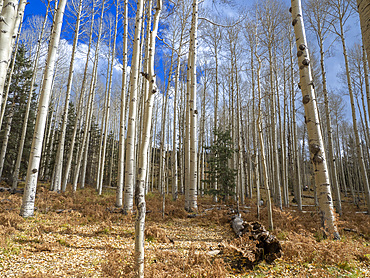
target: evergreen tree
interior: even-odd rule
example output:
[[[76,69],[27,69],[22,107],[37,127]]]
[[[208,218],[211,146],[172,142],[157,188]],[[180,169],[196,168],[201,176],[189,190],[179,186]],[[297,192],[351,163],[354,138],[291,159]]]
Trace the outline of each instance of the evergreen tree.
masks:
[[[210,147],[206,147],[206,150],[210,150],[211,156],[208,161],[209,165],[209,170],[204,172],[208,174],[206,179],[203,181],[212,186],[207,191],[207,193],[220,196],[225,202],[228,196],[235,195],[236,179],[237,171],[229,166],[229,161],[232,157],[234,152],[237,151],[233,147],[233,141],[230,135],[230,131],[228,130],[223,131],[219,129],[214,131],[214,138],[217,138]],[[214,184],[217,179],[218,189],[214,189]]]
[[[12,125],[5,158],[4,167],[2,175],[2,179],[11,184],[12,175],[17,157],[18,148],[20,141],[24,116],[25,112],[32,80],[32,62],[28,57],[25,46],[22,43],[18,48],[14,69],[10,86],[5,115],[5,120],[11,113],[11,109],[14,109],[13,116]],[[25,176],[27,168],[28,159],[30,152],[33,133],[33,126],[35,117],[36,103],[36,96],[34,93],[31,102],[31,107],[27,129],[22,161],[20,171],[20,177]],[[0,133],[0,142],[2,142],[4,137],[4,130],[7,126],[4,124]],[[15,105],[12,107],[13,101]]]

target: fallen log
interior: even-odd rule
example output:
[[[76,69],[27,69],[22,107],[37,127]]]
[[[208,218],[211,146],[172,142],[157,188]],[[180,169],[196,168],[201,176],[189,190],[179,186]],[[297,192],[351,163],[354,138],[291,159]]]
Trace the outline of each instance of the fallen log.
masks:
[[[231,225],[237,238],[233,243],[224,245],[220,254],[220,255],[224,257],[225,261],[229,263],[233,269],[235,269],[241,272],[247,269],[253,269],[254,266],[264,260],[268,263],[271,263],[282,255],[282,249],[281,244],[277,238],[269,233],[261,223],[257,222],[248,223],[243,221],[240,215],[234,215],[231,220]]]

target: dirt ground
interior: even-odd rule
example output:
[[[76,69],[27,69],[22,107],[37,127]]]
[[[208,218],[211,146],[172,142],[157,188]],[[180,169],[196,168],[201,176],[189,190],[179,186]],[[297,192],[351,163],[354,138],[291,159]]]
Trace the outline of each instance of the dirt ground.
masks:
[[[270,264],[263,262],[250,269],[236,268],[230,259],[226,260],[220,251],[229,246],[239,246],[243,244],[242,239],[236,239],[230,225],[230,218],[235,212],[236,206],[221,204],[212,204],[210,197],[199,197],[199,210],[196,217],[189,218],[182,198],[174,203],[169,195],[166,201],[165,215],[162,219],[162,207],[159,195],[149,193],[147,197],[146,237],[145,248],[146,252],[145,263],[146,277],[318,277],[370,277],[370,216],[363,213],[365,207],[355,207],[344,197],[343,209],[344,213],[338,220],[341,240],[325,239],[320,228],[320,219],[316,207],[312,205],[312,199],[305,199],[304,213],[297,211],[297,207],[292,206],[281,211],[274,207],[273,214],[275,230],[271,232],[282,242],[283,256]],[[115,190],[105,190],[101,196],[97,196],[94,189],[88,188],[75,193],[57,194],[47,190],[47,185],[40,185],[36,197],[36,209],[34,217],[23,219],[19,214],[22,195],[0,192],[0,277],[133,277],[134,261],[133,257],[134,243],[134,215],[123,215],[115,206]],[[250,222],[256,221],[256,207],[248,198],[246,204],[241,206],[242,218]],[[261,212],[261,223],[267,227],[267,212],[264,206]]]

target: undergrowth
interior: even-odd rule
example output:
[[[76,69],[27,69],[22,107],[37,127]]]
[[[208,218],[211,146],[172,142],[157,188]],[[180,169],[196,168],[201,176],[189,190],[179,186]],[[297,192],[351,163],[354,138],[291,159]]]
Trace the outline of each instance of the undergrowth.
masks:
[[[292,277],[303,276],[334,277],[338,276],[359,277],[364,276],[363,271],[370,268],[370,233],[369,216],[362,213],[356,213],[354,206],[348,203],[343,203],[343,215],[338,220],[338,226],[342,239],[334,241],[325,238],[320,226],[320,215],[315,207],[306,207],[307,213],[299,212],[296,207],[286,208],[282,211],[274,207],[273,214],[275,229],[272,233],[280,240],[283,248],[283,256],[271,265],[263,263],[250,270],[238,274],[233,268],[232,263],[226,261],[216,252],[221,246],[244,244],[241,240],[235,240],[229,223],[231,215],[235,214],[236,205],[213,204],[210,197],[199,198],[199,209],[195,218],[188,218],[188,214],[184,209],[184,200],[182,195],[177,201],[173,201],[170,196],[166,199],[164,218],[162,211],[162,200],[160,194],[150,193],[147,199],[145,273],[147,277],[229,277],[235,275],[243,277]],[[19,214],[22,196],[5,192],[0,193],[0,264],[8,260],[21,259],[42,252],[55,253],[66,252],[77,249],[72,236],[82,236],[88,239],[94,239],[98,243],[106,238],[122,242],[118,247],[111,244],[104,245],[105,255],[97,264],[99,268],[99,277],[133,277],[134,269],[134,257],[133,250],[135,213],[124,215],[119,209],[114,207],[115,195],[112,191],[104,191],[101,197],[91,188],[60,194],[48,191],[48,184],[42,184],[37,191],[35,215],[25,220]],[[256,221],[256,207],[248,198],[245,205],[241,207],[241,215],[244,220],[250,222]],[[260,222],[267,227],[267,211],[265,206],[261,210]],[[68,271],[71,276],[90,277],[77,269]],[[34,275],[24,274],[23,277],[53,277],[36,271]],[[212,238],[221,232],[223,237]],[[47,240],[51,234],[55,240]],[[181,244],[186,240],[188,245]],[[87,226],[89,232],[84,231]]]

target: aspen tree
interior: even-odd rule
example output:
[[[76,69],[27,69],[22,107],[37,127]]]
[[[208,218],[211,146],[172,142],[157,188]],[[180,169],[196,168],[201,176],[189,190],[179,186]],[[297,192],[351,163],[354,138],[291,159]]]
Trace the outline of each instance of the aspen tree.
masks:
[[[297,202],[298,208],[302,212],[302,195],[301,197],[302,184],[301,171],[299,154],[298,149],[298,137],[297,133],[296,112],[296,96],[294,80],[293,54],[293,50],[294,44],[293,39],[293,34],[289,34],[290,46],[290,64],[291,94],[292,116],[292,125],[293,133],[292,131],[293,142],[294,170],[294,187],[293,185],[294,196]]]
[[[172,159],[172,198],[173,200],[177,200],[178,196],[178,166],[177,143],[177,130],[176,126],[177,114],[177,108],[178,88],[180,69],[180,56],[178,55],[177,63],[176,67],[175,80],[174,96],[173,113],[174,120],[173,121],[173,134],[172,149],[173,147],[171,161]],[[180,49],[179,53],[181,51],[181,47]],[[182,41],[182,37],[181,35],[181,39]]]
[[[337,213],[342,214],[341,202],[340,193],[337,176],[336,164],[334,155],[334,151],[332,130],[330,113],[329,106],[329,102],[324,58],[325,58],[324,42],[326,37],[329,30],[328,25],[328,19],[327,21],[328,14],[326,11],[330,9],[328,2],[324,2],[317,0],[312,0],[308,2],[307,11],[308,15],[308,21],[310,26],[315,32],[317,41],[319,45],[320,57],[320,61],[322,81],[322,85],[324,98],[325,110],[326,122],[328,134],[328,146],[327,151],[329,162],[328,160],[328,165],[331,172],[331,182],[334,192],[336,199],[335,205]]]
[[[6,62],[6,71],[9,65],[9,61],[14,61],[16,54],[15,54],[12,60],[12,52],[14,45],[16,39],[18,45],[19,36],[23,19],[24,10],[27,3],[27,0],[21,0],[17,9],[17,15],[14,23],[13,30],[9,31],[12,32],[10,40],[10,48],[8,53],[9,57],[6,61],[2,61],[4,68]],[[2,79],[0,76],[0,109],[1,113],[0,118],[0,130],[1,128],[4,116],[7,99],[9,91],[10,82],[12,73],[13,73],[13,69],[11,69],[9,74],[9,80],[8,84],[3,101],[3,106],[2,103],[2,93],[4,89],[5,84],[2,84]],[[2,145],[6,148],[7,143],[6,142]],[[14,52],[15,53],[17,52],[17,47],[16,45]],[[0,73],[2,68],[0,64]],[[0,56],[1,54],[1,46],[0,48]],[[13,67],[15,62],[12,62]],[[1,29],[3,33],[5,30]],[[5,138],[9,138],[6,135]],[[1,36],[0,39],[1,41]],[[10,119],[12,118],[7,118]],[[10,133],[10,128],[9,131]],[[5,151],[4,154],[5,156]],[[1,24],[0,27],[1,28]]]
[[[0,178],[1,178],[4,165],[7,148],[10,133],[12,120],[13,120],[15,103],[15,98],[16,96],[14,91],[12,107],[11,105],[10,112],[8,116],[4,135],[3,139],[2,146],[0,153]],[[18,51],[19,35],[21,31],[22,24],[20,24],[19,29],[17,35],[17,39],[11,64],[10,70],[8,74],[8,82],[4,99],[4,105],[1,107],[2,109],[0,117],[0,131],[2,125],[3,119],[5,112],[6,104],[8,97],[15,65],[17,53]]]
[[[125,123],[126,113],[126,108],[125,110],[126,105],[127,77],[127,53],[128,31],[128,0],[124,0],[124,10],[123,21],[124,19],[123,26],[124,30],[123,35],[123,58],[122,65],[123,63],[122,75],[121,100],[120,121],[119,144],[118,170],[118,181],[116,197],[116,207],[122,207],[123,192],[124,186],[124,169],[125,147],[125,129],[126,121]]]
[[[0,81],[0,109],[3,104],[3,94],[7,73],[10,57],[12,50],[12,44],[11,46],[13,32],[15,27],[15,23],[17,15],[18,1],[14,0],[5,0],[3,3],[3,7],[1,12],[0,31],[1,29],[0,36]],[[4,106],[6,102],[5,100]]]
[[[186,186],[189,186],[188,194],[187,198],[185,202],[185,209],[189,211],[197,210],[197,141],[197,117],[196,96],[197,82],[196,78],[197,44],[197,36],[198,14],[198,0],[193,0],[192,24],[191,29],[189,49],[189,74],[190,78],[189,85],[188,89],[190,90],[188,102],[189,132],[189,137],[188,144],[189,150],[188,152],[189,156],[188,158],[190,163],[189,168],[189,184]]]
[[[142,22],[143,8],[144,0],[138,0],[137,5],[137,9],[135,23],[135,33],[133,43],[133,51],[131,64],[130,87],[130,95],[129,114],[127,132],[126,154],[125,175],[125,187],[124,202],[123,206],[124,212],[128,212],[132,211],[133,207],[133,201],[135,169],[136,160],[135,157],[135,134],[137,117],[138,89],[138,82],[140,67],[140,37],[142,26]]]
[[[66,95],[62,123],[57,152],[56,157],[56,164],[54,168],[55,173],[54,178],[51,182],[52,183],[51,187],[56,191],[60,190],[61,186],[61,181],[63,160],[64,152],[65,138],[67,126],[69,107],[70,100],[70,96],[72,85],[74,70],[75,57],[77,49],[77,45],[79,37],[79,31],[81,19],[82,5],[83,0],[79,0],[76,22],[74,34],[74,39],[72,49],[72,54],[70,62],[68,79]]]
[[[116,2],[116,12],[115,23],[113,39],[112,58],[109,71],[109,76],[107,92],[105,111],[105,117],[104,115],[105,120],[104,131],[103,148],[101,157],[102,159],[100,173],[100,180],[98,180],[99,186],[99,195],[101,195],[102,191],[103,176],[104,170],[105,158],[107,141],[108,133],[108,126],[110,109],[111,95],[112,80],[113,74],[114,64],[116,49],[116,41],[117,33],[119,6],[118,0]]]
[[[20,168],[23,152],[27,130],[28,121],[31,105],[32,95],[33,97],[34,86],[38,70],[37,69],[40,56],[41,52],[42,39],[44,34],[45,28],[47,21],[47,16],[49,12],[50,4],[49,0],[46,8],[46,12],[39,37],[38,42],[36,49],[36,54],[33,66],[33,72],[30,90],[29,94],[23,122],[22,131],[20,142],[18,150],[17,158],[13,175],[12,191],[13,190],[17,189]]]
[[[58,9],[55,15],[55,24],[49,46],[48,54],[41,91],[39,99],[39,104],[31,150],[26,179],[20,214],[23,217],[31,217],[34,213],[34,205],[37,183],[40,159],[47,115],[52,84],[52,75],[53,77],[57,49],[59,44],[60,36],[63,20],[64,12],[67,0],[61,0],[58,5]]]
[[[305,118],[309,140],[309,148],[311,155],[311,160],[314,168],[316,189],[318,193],[319,204],[322,216],[322,223],[325,229],[329,231],[330,235],[336,238],[340,237],[337,230],[330,187],[329,178],[323,140],[322,138],[315,93],[312,79],[311,68],[309,65],[310,61],[303,20],[302,16],[301,1],[299,0],[291,0],[292,23],[295,31],[297,51],[299,71],[300,71],[300,86],[302,91],[303,101],[305,112]]]
[[[368,212],[370,212],[370,194],[369,183],[366,169],[363,156],[363,152],[360,140],[358,131],[356,113],[355,109],[354,96],[350,70],[349,65],[347,52],[344,34],[344,26],[346,22],[351,14],[350,8],[350,4],[349,0],[330,0],[330,4],[333,6],[333,10],[331,16],[338,21],[339,25],[339,31],[333,21],[332,25],[333,29],[332,31],[341,39],[344,59],[345,63],[347,82],[348,90],[350,97],[352,115],[354,136],[356,144],[356,148],[361,176],[362,182],[365,192],[365,196],[367,207]]]
[[[281,191],[281,185],[280,168],[278,148],[277,124],[276,121],[277,116],[276,109],[277,104],[275,96],[276,92],[274,84],[274,62],[273,51],[276,46],[276,36],[281,20],[281,4],[274,0],[265,0],[263,3],[263,10],[259,11],[263,13],[261,23],[262,30],[266,37],[265,40],[261,39],[261,41],[265,41],[268,52],[269,66],[270,102],[271,116],[271,139],[272,141],[270,145],[272,149],[271,157],[274,163],[270,163],[273,177],[273,184],[272,189],[275,201],[277,206],[282,210]]]
[[[136,177],[135,196],[135,203],[137,211],[135,225],[135,254],[137,277],[144,277],[144,245],[145,215],[146,211],[145,194],[145,183],[147,171],[146,172],[147,164],[147,156],[148,152],[152,113],[154,98],[157,91],[156,80],[154,68],[155,42],[158,30],[159,19],[162,7],[162,0],[158,0],[155,9],[156,10],[153,22],[153,28],[150,34],[150,41],[148,73],[145,73],[149,81],[149,85],[148,99],[146,99],[145,104],[144,122],[142,138],[143,142],[140,147],[139,154],[139,165]],[[137,16],[139,13],[138,9]]]
[[[260,152],[263,176],[265,184],[267,199],[267,208],[268,216],[269,230],[273,231],[273,222],[272,211],[271,196],[269,184],[268,170],[267,169],[265,151],[263,135],[262,126],[262,99],[260,79],[261,61],[260,57],[256,55],[259,64],[257,72],[257,86],[259,103],[258,104],[258,112],[257,123],[259,136]],[[257,197],[259,198],[259,192],[257,192]],[[258,204],[260,200],[258,199]]]
[[[68,155],[67,158],[67,162],[65,168],[64,174],[62,180],[61,187],[61,191],[64,192],[66,191],[67,185],[71,171],[72,165],[73,155],[75,147],[76,141],[77,133],[79,129],[78,127],[81,119],[81,115],[83,108],[84,97],[84,92],[81,92],[78,98],[78,101],[76,107],[76,116],[74,124],[73,131],[71,138]]]
[[[97,66],[99,59],[99,48],[101,37],[102,21],[104,13],[104,7],[103,5],[101,12],[97,42],[95,50],[95,57],[93,65],[92,75],[88,97],[86,111],[85,115],[83,135],[81,147],[78,154],[74,174],[73,183],[72,187],[74,191],[77,189],[77,183],[79,176],[84,152],[87,156],[88,149],[88,145],[90,133],[91,120],[92,116],[94,95],[96,82],[96,76]],[[91,15],[91,21],[89,38],[88,49],[86,57],[85,67],[82,81],[81,92],[86,91],[89,63],[92,44],[93,32],[95,13],[95,9],[96,1],[94,0],[92,4]],[[84,188],[85,175],[85,171],[86,167],[83,167],[81,181],[81,188]],[[85,166],[87,164],[82,164]]]

